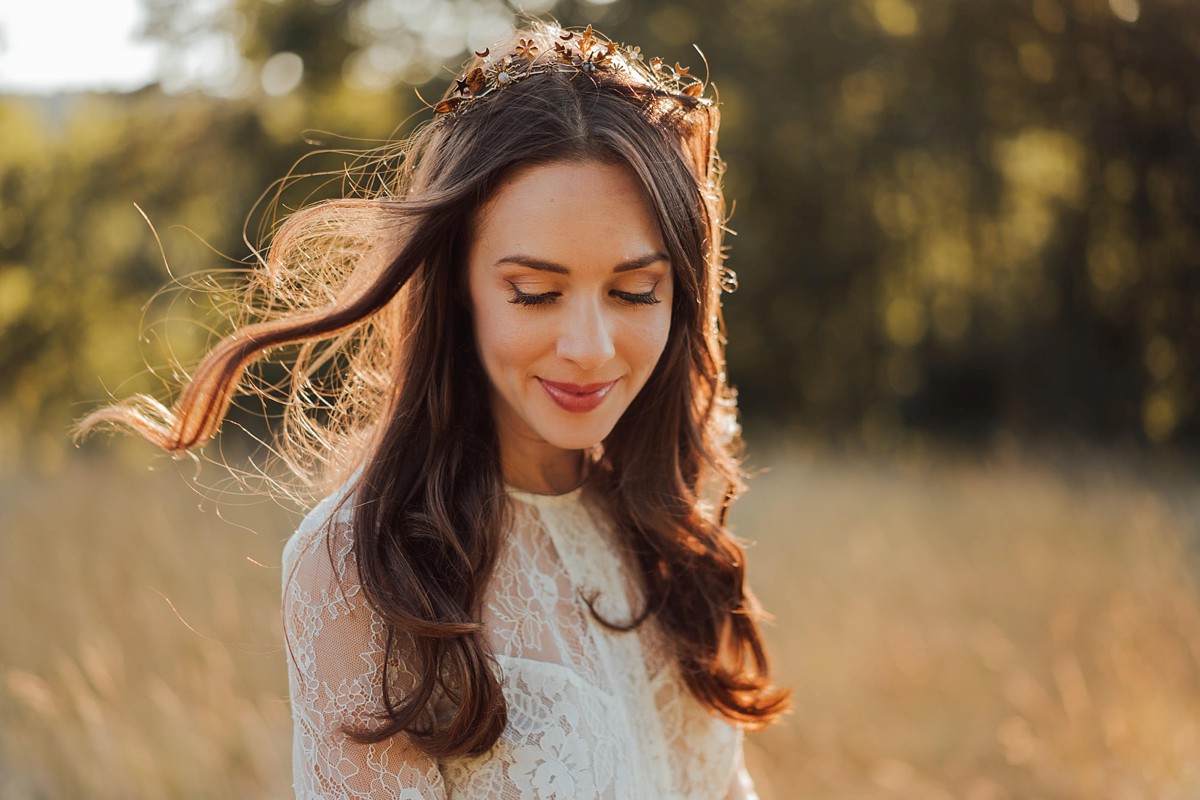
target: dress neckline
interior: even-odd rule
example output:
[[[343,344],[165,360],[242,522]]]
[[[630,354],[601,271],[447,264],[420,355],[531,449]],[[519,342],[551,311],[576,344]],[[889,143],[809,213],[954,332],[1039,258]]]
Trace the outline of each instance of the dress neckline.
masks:
[[[559,504],[576,502],[580,500],[585,489],[593,480],[597,471],[593,464],[584,479],[572,489],[559,493],[542,493],[519,489],[505,481],[503,484],[505,493],[509,496],[533,505]]]
[[[536,506],[572,503],[578,501],[581,497],[587,482],[567,492],[554,494],[539,493],[515,488],[506,482],[504,488],[507,495],[513,498]]]

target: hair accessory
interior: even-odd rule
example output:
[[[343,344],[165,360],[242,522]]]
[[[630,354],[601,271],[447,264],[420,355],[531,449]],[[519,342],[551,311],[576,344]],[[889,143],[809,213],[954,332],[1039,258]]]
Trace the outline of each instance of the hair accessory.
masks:
[[[639,47],[628,46],[603,39],[589,26],[581,33],[563,30],[558,36],[551,50],[544,51],[534,39],[520,38],[515,50],[501,57],[494,57],[488,49],[474,54],[480,61],[456,81],[448,96],[433,107],[437,114],[450,114],[460,110],[471,101],[508,87],[532,75],[554,72],[594,74],[598,72],[615,72],[640,77],[655,89],[670,94],[682,94],[704,104],[712,103],[702,96],[706,83],[691,75],[689,69],[676,62],[674,68],[665,65],[661,58],[645,60]]]

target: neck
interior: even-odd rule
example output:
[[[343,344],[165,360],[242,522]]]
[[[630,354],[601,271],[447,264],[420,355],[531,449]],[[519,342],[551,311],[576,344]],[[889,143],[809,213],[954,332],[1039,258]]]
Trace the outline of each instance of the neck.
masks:
[[[501,467],[505,482],[518,490],[541,494],[563,494],[571,491],[583,484],[587,478],[585,453],[581,450],[560,450],[552,447],[553,453],[543,452],[540,458],[531,457],[531,453],[515,452],[513,448],[502,448]]]

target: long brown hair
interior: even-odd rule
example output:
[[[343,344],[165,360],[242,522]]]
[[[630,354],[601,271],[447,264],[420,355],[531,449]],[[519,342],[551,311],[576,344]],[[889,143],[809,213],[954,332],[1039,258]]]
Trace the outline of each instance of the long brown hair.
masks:
[[[299,480],[316,492],[356,474],[352,525],[357,572],[366,597],[388,626],[386,665],[404,635],[416,645],[405,666],[420,676],[412,692],[394,698],[387,665],[381,679],[386,715],[375,730],[348,732],[360,741],[379,741],[403,731],[432,756],[483,752],[492,746],[505,726],[505,701],[490,665],[479,616],[507,514],[496,432],[487,404],[487,381],[475,348],[471,310],[464,295],[465,257],[476,213],[512,169],[563,160],[599,160],[626,166],[636,175],[653,205],[673,270],[675,289],[668,345],[646,384],[597,451],[599,475],[616,523],[637,554],[647,605],[629,625],[601,624],[631,630],[653,615],[671,640],[681,672],[695,697],[738,725],[757,730],[788,710],[790,692],[771,683],[768,659],[757,623],[765,615],[747,585],[744,552],[727,528],[728,507],[742,490],[735,398],[726,381],[720,295],[733,276],[723,266],[724,205],[717,142],[718,107],[687,93],[668,92],[626,74],[595,72],[535,74],[420,128],[404,142],[377,149],[363,162],[373,178],[346,197],[310,206],[291,215],[275,234],[245,300],[257,317],[218,343],[202,361],[172,409],[144,395],[96,411],[79,422],[80,434],[102,423],[122,423],[167,451],[189,450],[214,436],[249,365],[271,348],[297,344],[279,448]],[[448,690],[457,710],[439,730],[426,713],[439,685]],[[562,29],[536,22],[515,34],[551,50]],[[317,379],[331,372],[340,378],[331,394]]]

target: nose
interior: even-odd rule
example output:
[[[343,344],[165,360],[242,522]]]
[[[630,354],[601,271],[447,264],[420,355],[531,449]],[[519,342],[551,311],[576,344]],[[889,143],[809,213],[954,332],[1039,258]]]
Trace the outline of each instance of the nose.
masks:
[[[577,365],[583,371],[592,372],[604,366],[615,356],[615,349],[609,328],[609,321],[599,303],[590,301],[578,303],[572,314],[563,316],[564,328],[560,333],[557,345],[558,356]]]

